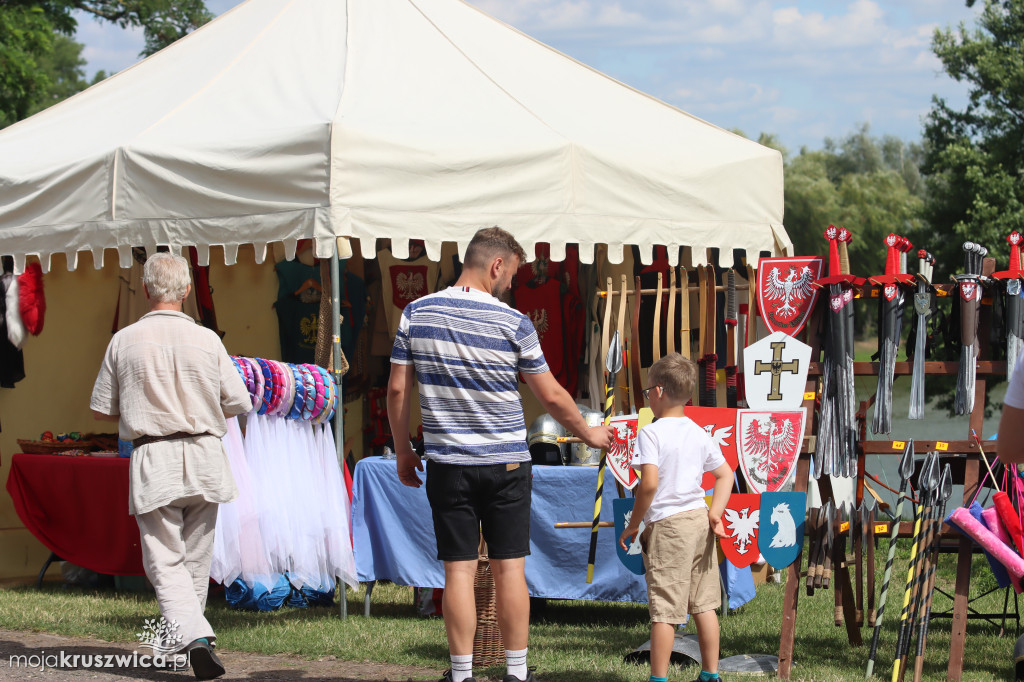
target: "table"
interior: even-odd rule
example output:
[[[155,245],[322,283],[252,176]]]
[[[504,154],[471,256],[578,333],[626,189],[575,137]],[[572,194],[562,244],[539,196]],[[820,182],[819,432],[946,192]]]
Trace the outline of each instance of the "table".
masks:
[[[531,517],[531,553],[526,560],[526,578],[531,597],[611,601],[647,602],[645,579],[628,571],[616,556],[614,527],[599,528],[594,583],[586,583],[590,529],[554,529],[555,522],[592,520],[598,471],[596,467],[534,465]],[[413,488],[402,485],[398,479],[395,461],[371,456],[360,461],[355,468],[352,510],[354,552],[358,579],[363,583],[386,579],[399,584],[423,587],[444,587],[443,562],[436,560],[436,547],[431,515],[424,486]],[[612,501],[618,494],[607,475],[601,512],[602,521],[612,521]],[[425,482],[425,472],[418,472]]]
[[[19,453],[13,455],[6,488],[12,499],[17,514],[28,530],[57,557],[88,569],[107,575],[144,575],[141,553],[139,529],[134,518],[128,514],[129,476],[129,458],[76,457]]]

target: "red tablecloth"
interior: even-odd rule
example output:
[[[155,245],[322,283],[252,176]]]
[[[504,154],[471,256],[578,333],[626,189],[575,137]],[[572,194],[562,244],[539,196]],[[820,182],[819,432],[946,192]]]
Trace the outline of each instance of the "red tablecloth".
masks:
[[[129,475],[127,458],[74,457],[30,454],[13,454],[7,488],[20,520],[46,547],[63,559],[100,573],[114,575],[143,575],[139,530],[135,519],[128,514]]]

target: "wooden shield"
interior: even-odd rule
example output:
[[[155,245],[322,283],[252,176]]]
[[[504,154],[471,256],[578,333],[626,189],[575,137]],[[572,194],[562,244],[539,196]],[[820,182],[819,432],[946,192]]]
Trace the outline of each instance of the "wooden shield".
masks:
[[[737,410],[733,408],[720,408],[693,406],[685,406],[685,415],[698,425],[702,427],[719,446],[727,462],[733,471],[737,470],[738,462],[736,428]],[[706,491],[713,488],[715,479],[710,472],[705,472],[702,482],[702,489]]]
[[[802,407],[796,410],[778,411],[740,410],[737,421],[739,465],[750,489],[759,493],[779,491],[795,473],[796,465],[803,440],[806,409]]]
[[[635,453],[640,417],[636,414],[622,415],[611,418],[610,425],[616,429],[616,436],[612,448],[608,450],[606,459],[607,465],[617,480],[627,489],[631,489],[635,486],[639,479],[636,472],[631,466]]]
[[[781,331],[795,337],[802,330],[813,307],[819,291],[812,283],[822,277],[824,259],[819,256],[807,257],[782,257],[760,259],[758,267],[758,303],[765,325],[772,332]]]
[[[758,541],[760,506],[760,494],[732,494],[722,517],[728,536],[719,539],[725,557],[738,568],[743,568],[755,563],[759,556]]]

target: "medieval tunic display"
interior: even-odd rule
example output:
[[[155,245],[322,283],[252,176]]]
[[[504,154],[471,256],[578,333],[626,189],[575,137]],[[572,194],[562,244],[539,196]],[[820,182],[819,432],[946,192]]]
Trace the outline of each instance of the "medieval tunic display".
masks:
[[[250,397],[216,334],[196,324],[191,317],[176,311],[153,311],[114,336],[108,347],[92,393],[90,408],[105,414],[120,415],[119,436],[125,440],[183,432],[212,434],[194,438],[156,442],[141,447],[131,457],[129,514],[144,514],[179,498],[200,494],[209,502],[226,503],[238,494],[220,438],[226,433],[225,414],[241,414],[252,408]]]
[[[438,277],[439,265],[424,255],[413,260],[402,260],[395,257],[390,251],[382,250],[377,255],[382,278],[382,304],[387,320],[389,337],[393,339],[398,328],[402,312],[409,303],[435,291]]]

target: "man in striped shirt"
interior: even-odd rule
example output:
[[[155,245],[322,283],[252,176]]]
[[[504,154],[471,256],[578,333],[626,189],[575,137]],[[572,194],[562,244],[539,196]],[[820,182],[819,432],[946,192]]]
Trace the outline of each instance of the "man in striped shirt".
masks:
[[[406,305],[395,339],[388,393],[388,416],[396,447],[398,475],[403,484],[419,488],[423,466],[408,441],[410,398],[417,380],[427,464],[427,494],[432,511],[439,558],[446,565],[443,610],[452,664],[441,682],[472,682],[472,652],[476,621],[474,586],[481,526],[495,583],[499,627],[505,645],[508,670],[503,682],[535,682],[526,665],[530,603],[524,570],[529,544],[531,463],[517,377],[519,373],[550,415],[591,447],[607,449],[613,441],[613,429],[604,426],[588,427],[571,397],[550,373],[533,326],[528,318],[498,299],[510,290],[512,278],[526,255],[513,236],[499,227],[479,229],[467,249],[462,273],[455,285]]]

